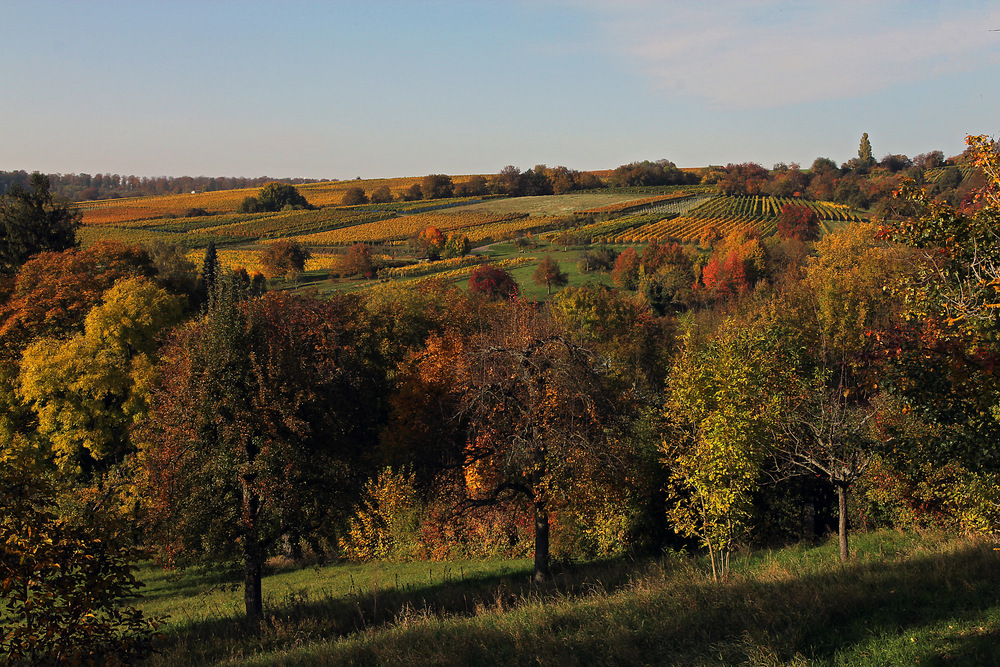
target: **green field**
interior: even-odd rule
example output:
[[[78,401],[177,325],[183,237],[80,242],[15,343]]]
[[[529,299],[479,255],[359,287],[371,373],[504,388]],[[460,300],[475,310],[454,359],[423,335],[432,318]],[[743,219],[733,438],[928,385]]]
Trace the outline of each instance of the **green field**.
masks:
[[[988,542],[895,532],[860,534],[853,541],[854,561],[844,566],[838,562],[836,541],[749,553],[736,560],[730,581],[715,584],[705,560],[680,554],[654,559],[624,560],[563,566],[551,585],[533,585],[529,561],[333,565],[278,569],[264,580],[266,626],[257,634],[242,623],[242,591],[219,576],[165,573],[147,565],[139,574],[148,584],[142,608],[152,614],[169,614],[160,653],[151,665],[217,664],[400,664],[480,665],[484,664],[901,665],[989,665],[1000,661],[1000,553]]]

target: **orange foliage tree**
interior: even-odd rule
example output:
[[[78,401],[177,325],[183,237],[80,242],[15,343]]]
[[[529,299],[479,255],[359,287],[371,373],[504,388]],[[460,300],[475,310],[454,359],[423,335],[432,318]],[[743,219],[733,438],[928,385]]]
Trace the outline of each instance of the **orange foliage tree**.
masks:
[[[535,541],[534,576],[539,582],[549,578],[550,515],[555,508],[607,480],[619,469],[616,441],[608,435],[614,428],[615,407],[608,398],[611,393],[594,357],[583,347],[575,343],[546,316],[524,302],[512,302],[496,312],[493,320],[470,343],[461,384],[463,391],[457,414],[463,425],[466,441],[462,456],[468,506],[489,505],[513,498],[526,499],[533,513]]]

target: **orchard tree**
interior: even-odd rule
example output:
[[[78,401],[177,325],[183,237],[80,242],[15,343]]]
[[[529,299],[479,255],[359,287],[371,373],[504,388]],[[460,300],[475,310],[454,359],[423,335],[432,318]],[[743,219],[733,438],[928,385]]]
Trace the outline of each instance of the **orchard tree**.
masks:
[[[267,277],[286,276],[303,272],[305,268],[305,262],[311,258],[310,251],[297,242],[287,239],[283,239],[269,244],[261,254],[259,259]]]
[[[517,296],[520,290],[518,285],[509,272],[501,268],[488,264],[484,264],[475,268],[470,275],[469,284],[469,291],[474,294],[482,294],[492,300],[508,300]]]
[[[80,223],[80,213],[64,204],[57,204],[50,192],[50,183],[47,176],[36,172],[30,176],[30,190],[16,184],[10,187],[6,194],[0,195],[0,273],[13,274],[32,256],[43,251],[60,251],[77,246],[76,231]]]
[[[468,359],[462,383],[463,396],[457,415],[463,424],[467,443],[463,454],[467,501],[472,507],[493,504],[517,497],[527,501],[534,516],[535,545],[534,574],[536,582],[549,579],[550,518],[553,510],[598,486],[620,484],[622,479],[614,480],[614,473],[621,470],[623,458],[617,441],[609,436],[615,424],[615,407],[608,398],[612,395],[594,357],[529,304],[510,301],[468,346]]]
[[[550,256],[546,255],[539,263],[533,275],[533,280],[536,284],[540,285],[544,284],[547,289],[547,294],[552,295],[552,286],[561,287],[566,285],[569,279],[568,274],[560,269],[557,261],[553,260]]]
[[[261,573],[265,561],[285,539],[319,538],[338,524],[365,474],[361,461],[373,445],[381,418],[384,377],[359,300],[346,296],[322,300],[270,292],[255,299],[222,298],[202,317],[181,330],[167,347],[160,364],[160,384],[153,394],[150,415],[139,432],[150,528],[169,559],[180,563],[196,561],[239,565],[243,571],[246,615],[254,624],[262,618]]]

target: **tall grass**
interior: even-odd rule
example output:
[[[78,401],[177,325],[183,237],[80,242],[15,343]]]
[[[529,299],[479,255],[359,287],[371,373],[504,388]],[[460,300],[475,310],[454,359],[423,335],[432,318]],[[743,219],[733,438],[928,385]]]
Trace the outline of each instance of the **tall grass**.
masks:
[[[565,568],[550,586],[532,585],[527,562],[509,564],[443,565],[413,564],[398,567],[375,566],[363,585],[355,579],[345,592],[343,575],[362,577],[368,567],[342,566],[274,575],[266,629],[254,635],[232,614],[223,613],[173,622],[164,651],[153,664],[520,664],[599,665],[607,664],[786,665],[999,664],[1000,652],[1000,554],[987,542],[932,535],[884,533],[856,537],[853,563],[843,566],[838,562],[836,543],[746,554],[736,562],[730,581],[716,585],[702,560],[680,555],[655,560],[596,563]],[[331,577],[341,577],[341,584],[327,586]],[[274,585],[284,577],[287,589]]]

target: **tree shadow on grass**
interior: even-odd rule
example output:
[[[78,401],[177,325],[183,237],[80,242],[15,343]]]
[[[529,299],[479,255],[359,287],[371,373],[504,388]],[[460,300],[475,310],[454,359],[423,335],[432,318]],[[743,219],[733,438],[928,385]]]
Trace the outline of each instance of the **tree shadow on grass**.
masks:
[[[256,630],[242,618],[222,617],[191,620],[173,632],[167,632],[159,661],[165,664],[199,664],[216,661],[232,654],[235,649],[251,654],[320,639],[329,640],[420,618],[471,617],[488,610],[509,610],[531,601],[553,598],[574,598],[615,590],[627,585],[633,572],[646,566],[625,559],[589,563],[554,565],[555,578],[551,583],[539,585],[533,581],[533,570],[530,564],[499,573],[460,573],[446,569],[442,580],[425,583],[389,583],[384,586],[367,586],[339,595],[291,587],[281,596],[265,595],[265,624]],[[225,575],[213,574],[210,585],[226,585]],[[186,594],[191,586],[185,581],[177,593]],[[392,577],[387,567],[387,582]]]
[[[239,655],[248,656],[282,652],[282,660],[294,663],[296,651],[304,651],[301,662],[315,660],[317,650],[324,660],[349,663],[542,664],[779,664],[807,661],[820,664],[913,664],[996,664],[1000,657],[1000,554],[986,545],[967,544],[946,553],[828,567],[826,572],[802,575],[756,573],[721,584],[712,583],[692,562],[675,559],[656,564],[614,561],[579,567],[560,575],[553,584],[541,588],[531,583],[530,568],[515,572],[317,598],[292,593],[267,605],[268,626],[255,635],[245,624],[228,619],[199,623],[174,637],[163,658],[172,665],[180,654],[190,664]]]

